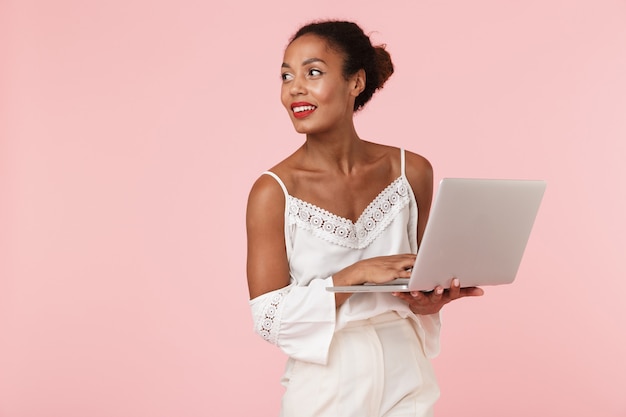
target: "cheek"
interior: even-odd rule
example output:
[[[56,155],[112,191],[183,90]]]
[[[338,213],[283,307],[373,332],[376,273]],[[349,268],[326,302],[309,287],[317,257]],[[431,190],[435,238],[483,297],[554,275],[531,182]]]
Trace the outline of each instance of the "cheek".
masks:
[[[316,97],[322,102],[333,105],[341,106],[347,97],[344,85],[337,83],[329,83],[318,88],[315,93]]]
[[[289,100],[290,96],[288,90],[283,86],[282,88],[281,86],[280,96],[280,100],[282,105],[287,109],[289,109]]]

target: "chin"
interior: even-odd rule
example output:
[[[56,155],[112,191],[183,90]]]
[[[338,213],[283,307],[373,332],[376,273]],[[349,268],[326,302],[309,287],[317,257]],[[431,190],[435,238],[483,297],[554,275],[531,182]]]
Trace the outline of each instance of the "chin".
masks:
[[[301,134],[320,134],[325,132],[327,130],[323,127],[319,126],[309,126],[299,123],[295,123],[293,124],[295,131]]]
[[[295,122],[294,121],[293,126],[296,132],[302,134],[306,134],[311,133],[312,128],[304,126],[301,123]]]
[[[305,134],[308,133],[308,129],[307,129],[303,127],[298,125],[299,124],[294,123],[293,126],[296,132],[301,134]]]

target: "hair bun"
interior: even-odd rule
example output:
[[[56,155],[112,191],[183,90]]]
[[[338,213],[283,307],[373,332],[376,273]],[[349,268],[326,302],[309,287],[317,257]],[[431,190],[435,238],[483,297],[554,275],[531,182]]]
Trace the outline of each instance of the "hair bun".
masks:
[[[394,67],[391,58],[390,54],[386,50],[386,44],[374,46],[375,58],[375,63],[378,70],[378,78],[377,82],[376,89],[382,88],[385,83],[390,77],[394,71]]]

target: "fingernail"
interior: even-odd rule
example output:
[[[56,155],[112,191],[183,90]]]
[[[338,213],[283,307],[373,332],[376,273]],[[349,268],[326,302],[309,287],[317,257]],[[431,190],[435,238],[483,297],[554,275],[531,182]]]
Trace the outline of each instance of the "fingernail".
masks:
[[[440,287],[436,289],[436,294],[439,295],[443,294],[444,291],[442,287],[441,289]]]
[[[457,287],[461,284],[460,283],[458,278],[454,278],[453,280],[453,284],[456,288]]]

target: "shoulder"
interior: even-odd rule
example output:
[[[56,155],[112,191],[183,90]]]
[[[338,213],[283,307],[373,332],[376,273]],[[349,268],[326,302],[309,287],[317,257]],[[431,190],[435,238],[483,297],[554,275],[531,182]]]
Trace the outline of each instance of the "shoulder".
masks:
[[[270,175],[266,174],[262,174],[253,184],[249,193],[247,211],[248,217],[261,211],[265,213],[282,213],[282,209],[284,209],[286,196],[281,186],[277,180]]]
[[[406,177],[410,184],[419,206],[429,205],[432,198],[433,190],[433,168],[429,160],[422,156],[413,152],[405,151],[406,165]]]
[[[412,179],[418,182],[428,181],[432,182],[433,176],[433,169],[432,165],[429,160],[422,156],[418,154],[409,151],[405,151],[406,165],[406,173],[407,177],[411,180]]]
[[[288,191],[292,185],[293,167],[298,151],[296,152],[283,160],[258,177],[253,184],[249,193],[248,202],[248,207],[253,206],[261,206],[267,208],[284,208],[286,196],[281,184],[285,186]],[[280,181],[271,175],[266,172],[270,172],[278,177]]]

